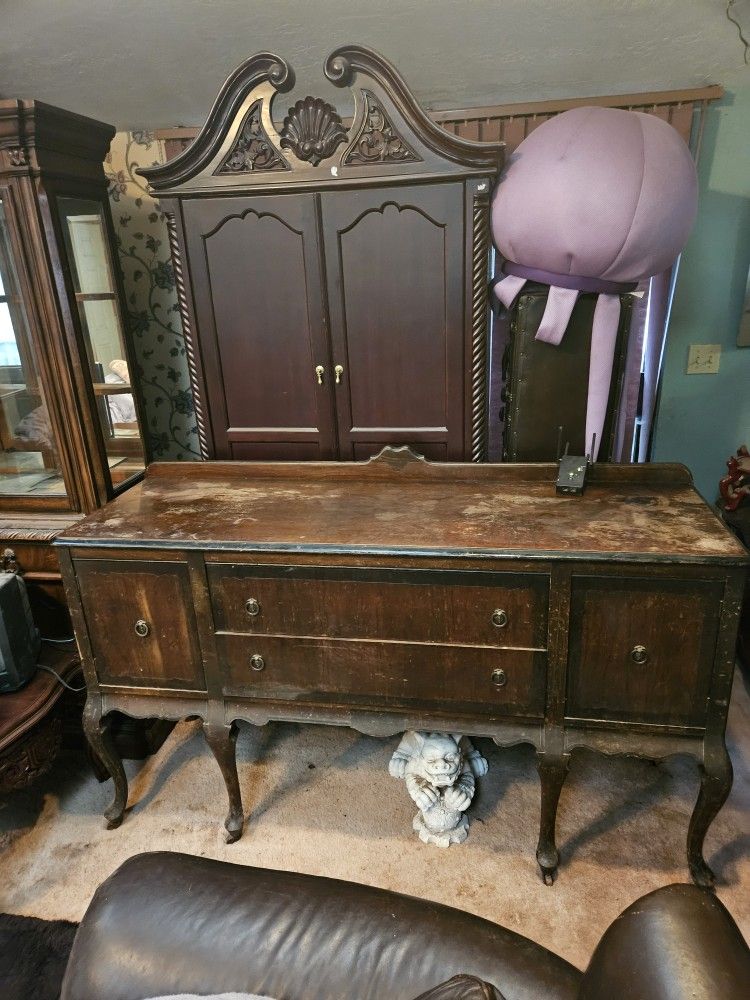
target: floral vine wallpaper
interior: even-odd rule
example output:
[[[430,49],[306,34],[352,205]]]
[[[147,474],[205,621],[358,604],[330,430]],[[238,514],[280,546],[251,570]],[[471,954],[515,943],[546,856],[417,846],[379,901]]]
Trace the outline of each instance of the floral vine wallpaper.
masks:
[[[109,182],[109,195],[125,289],[127,315],[137,366],[134,376],[141,385],[146,415],[147,452],[151,460],[194,460],[200,457],[186,358],[165,218],[157,202],[149,195],[145,180],[134,172],[136,168],[164,162],[163,145],[148,131],[117,132],[104,166]]]

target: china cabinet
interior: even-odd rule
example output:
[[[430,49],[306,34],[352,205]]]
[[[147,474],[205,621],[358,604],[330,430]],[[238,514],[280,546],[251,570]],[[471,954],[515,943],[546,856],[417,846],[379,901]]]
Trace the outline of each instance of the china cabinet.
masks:
[[[0,536],[4,568],[22,572],[43,634],[69,632],[56,557],[50,543],[58,532],[135,482],[144,472],[144,453],[138,397],[129,377],[133,367],[124,335],[120,278],[113,252],[114,241],[103,162],[115,130],[110,126],[33,100],[0,100]]]

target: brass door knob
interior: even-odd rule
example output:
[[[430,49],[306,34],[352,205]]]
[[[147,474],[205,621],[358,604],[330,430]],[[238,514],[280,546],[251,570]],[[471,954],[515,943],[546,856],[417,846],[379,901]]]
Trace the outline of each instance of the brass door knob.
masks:
[[[251,656],[250,661],[251,669],[258,672],[262,671],[265,667],[265,663],[264,659],[261,655],[256,653]]]
[[[134,628],[135,633],[140,637],[147,637],[150,633],[151,629],[149,623],[146,621],[141,619],[136,621]]]
[[[507,677],[506,673],[503,669],[497,668],[492,671],[491,678],[492,684],[497,688],[504,687],[507,683]]]
[[[495,609],[492,614],[491,619],[493,625],[498,628],[503,628],[507,626],[508,622],[508,615],[506,611],[502,609]]]
[[[315,372],[318,385],[323,385],[324,376],[325,370],[322,365],[317,365],[315,368]]]
[[[645,646],[641,645],[636,645],[632,650],[630,655],[633,662],[637,664],[644,664],[648,661],[649,655]]]
[[[341,378],[343,374],[344,370],[343,366],[339,364],[334,366],[335,380],[336,384],[341,384]]]
[[[245,603],[245,609],[246,613],[250,616],[257,616],[260,612],[261,608],[259,602],[254,598],[249,598]]]

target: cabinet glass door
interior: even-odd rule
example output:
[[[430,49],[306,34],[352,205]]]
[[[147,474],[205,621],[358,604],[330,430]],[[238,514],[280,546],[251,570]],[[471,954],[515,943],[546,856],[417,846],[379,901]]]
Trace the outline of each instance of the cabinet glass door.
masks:
[[[39,380],[13,260],[4,205],[0,198],[0,496],[60,497],[66,494],[59,463],[54,435]]]
[[[113,488],[117,488],[144,469],[144,451],[127,362],[117,298],[101,205],[97,201],[70,197],[60,197],[58,204],[86,350],[89,373],[92,382]]]

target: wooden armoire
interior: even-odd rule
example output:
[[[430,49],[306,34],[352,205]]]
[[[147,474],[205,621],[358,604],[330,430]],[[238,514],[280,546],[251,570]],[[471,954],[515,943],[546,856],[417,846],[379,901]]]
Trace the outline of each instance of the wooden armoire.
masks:
[[[410,444],[431,460],[484,460],[487,446],[489,197],[502,160],[502,143],[477,143],[455,137],[434,124],[419,107],[395,68],[367,48],[346,46],[334,51],[325,62],[325,75],[336,87],[350,87],[355,110],[348,121],[322,98],[307,97],[292,106],[282,121],[274,121],[273,98],[294,86],[293,70],[279,57],[265,52],[249,59],[228,78],[196,140],[174,160],[142,171],[167,215],[194,396],[201,453],[204,458],[307,460],[367,458],[387,444]]]

